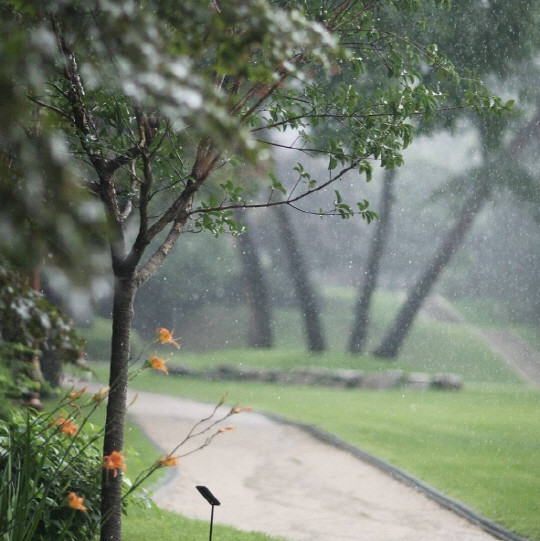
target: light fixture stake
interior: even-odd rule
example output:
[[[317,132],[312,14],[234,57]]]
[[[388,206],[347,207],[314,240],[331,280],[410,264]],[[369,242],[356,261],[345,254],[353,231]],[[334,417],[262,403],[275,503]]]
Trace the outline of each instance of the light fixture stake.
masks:
[[[213,523],[214,512],[214,508],[216,505],[220,506],[220,501],[216,498],[208,488],[204,486],[195,486],[200,493],[206,500],[211,506],[211,511],[210,530],[209,541],[212,541]]]

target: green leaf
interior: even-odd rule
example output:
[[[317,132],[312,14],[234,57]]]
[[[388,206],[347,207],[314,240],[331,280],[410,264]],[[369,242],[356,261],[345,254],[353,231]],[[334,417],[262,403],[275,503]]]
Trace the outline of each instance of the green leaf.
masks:
[[[332,170],[336,168],[337,166],[337,161],[335,157],[331,155],[329,158],[328,170]]]

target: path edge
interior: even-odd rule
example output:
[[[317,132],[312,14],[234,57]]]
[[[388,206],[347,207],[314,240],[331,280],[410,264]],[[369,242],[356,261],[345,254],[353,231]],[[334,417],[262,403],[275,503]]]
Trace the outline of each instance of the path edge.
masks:
[[[479,514],[461,502],[450,497],[403,470],[349,443],[335,435],[322,429],[315,425],[292,420],[274,413],[258,412],[268,418],[281,424],[295,427],[309,434],[322,442],[333,446],[348,453],[373,466],[406,485],[420,492],[443,507],[453,512],[495,537],[504,541],[531,541],[527,538],[523,537],[493,521]]]

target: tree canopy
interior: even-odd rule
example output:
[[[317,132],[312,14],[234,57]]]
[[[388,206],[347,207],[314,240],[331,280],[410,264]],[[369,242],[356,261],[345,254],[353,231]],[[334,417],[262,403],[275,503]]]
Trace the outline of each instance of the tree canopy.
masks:
[[[269,131],[299,130],[299,138],[291,148],[305,154],[327,155],[330,174],[324,179],[303,178],[304,187],[287,196],[294,203],[353,169],[370,174],[373,159],[387,166],[400,163],[400,150],[409,144],[413,133],[408,119],[422,113],[429,114],[444,104],[445,91],[458,86],[464,90],[459,106],[493,107],[501,102],[489,96],[476,79],[459,77],[451,64],[432,46],[423,46],[398,32],[386,13],[421,22],[422,2],[288,1],[210,2],[207,6],[193,1],[177,2],[81,1],[32,2],[22,1],[1,3],[4,37],[2,46],[1,93],[2,198],[4,205],[1,224],[3,249],[19,247],[21,240],[34,248],[37,239],[49,239],[46,250],[73,263],[83,254],[88,226],[100,217],[91,199],[75,205],[73,199],[94,192],[105,200],[110,226],[118,227],[137,208],[138,190],[149,183],[142,179],[145,160],[151,157],[159,192],[173,191],[175,204],[145,231],[145,243],[171,224],[213,168],[248,158],[261,164],[268,155]],[[209,191],[210,197],[188,205],[193,227],[219,228],[231,225],[230,215],[212,211],[243,202],[243,190],[223,173],[221,186]],[[350,80],[379,80],[382,73],[388,80],[368,94],[359,92]],[[340,127],[331,134],[313,141],[313,129],[330,120]],[[421,82],[433,72],[441,79],[432,88]],[[280,179],[269,180],[270,189],[283,190]],[[164,201],[151,189],[152,203]],[[103,177],[108,177],[109,193],[103,187]],[[139,215],[150,210],[139,204]]]

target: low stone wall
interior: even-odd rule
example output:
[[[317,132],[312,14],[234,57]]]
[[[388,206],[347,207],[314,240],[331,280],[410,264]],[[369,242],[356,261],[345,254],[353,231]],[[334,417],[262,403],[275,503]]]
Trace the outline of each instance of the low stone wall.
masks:
[[[320,386],[363,389],[374,389],[378,390],[389,389],[418,390],[438,389],[447,390],[460,390],[463,385],[462,377],[452,374],[405,373],[401,370],[391,370],[376,372],[366,372],[358,370],[342,369],[334,370],[315,367],[299,368],[288,371],[273,369],[237,367],[233,365],[220,365],[214,369],[208,370],[194,370],[187,367],[169,367],[170,374],[178,376],[194,377],[214,381],[241,381]]]

